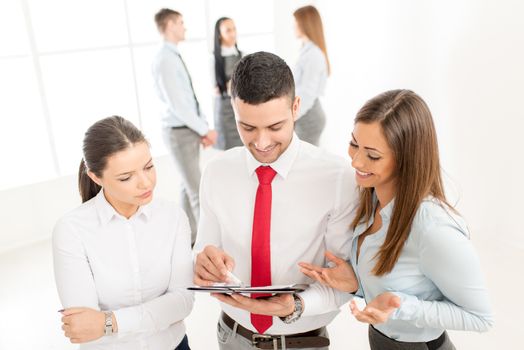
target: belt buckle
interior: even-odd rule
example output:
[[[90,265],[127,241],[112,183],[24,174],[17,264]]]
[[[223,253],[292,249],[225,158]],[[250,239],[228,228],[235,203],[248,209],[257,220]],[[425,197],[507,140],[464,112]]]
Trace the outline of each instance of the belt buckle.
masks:
[[[277,338],[271,335],[253,333],[252,336],[252,346],[257,347],[258,344],[262,342],[268,342],[272,340],[273,344],[273,349],[278,349],[278,345]]]

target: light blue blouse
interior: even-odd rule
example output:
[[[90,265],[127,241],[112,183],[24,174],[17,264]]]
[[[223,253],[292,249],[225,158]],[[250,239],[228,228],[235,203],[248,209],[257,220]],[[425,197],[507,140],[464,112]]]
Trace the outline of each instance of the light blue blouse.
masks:
[[[486,332],[493,324],[493,316],[479,260],[468,237],[469,233],[464,221],[461,217],[453,213],[435,198],[430,197],[423,201],[417,211],[409,237],[393,270],[388,274],[378,277],[371,273],[376,263],[374,257],[385,240],[394,204],[394,200],[381,210],[382,226],[379,231],[366,237],[360,249],[360,254],[357,261],[357,246],[358,238],[373,222],[373,217],[370,222],[356,227],[352,243],[351,262],[359,280],[360,290],[356,293],[368,302],[385,291],[393,292],[401,298],[401,305],[386,323],[374,326],[382,333],[395,340],[413,342],[429,341],[439,337],[445,329]]]
[[[296,95],[301,97],[301,105],[299,113],[299,118],[305,114],[308,110],[312,108],[316,99],[323,95],[328,76],[327,65],[326,59],[320,48],[310,41],[306,41],[300,51],[299,57],[293,71],[296,88]]]

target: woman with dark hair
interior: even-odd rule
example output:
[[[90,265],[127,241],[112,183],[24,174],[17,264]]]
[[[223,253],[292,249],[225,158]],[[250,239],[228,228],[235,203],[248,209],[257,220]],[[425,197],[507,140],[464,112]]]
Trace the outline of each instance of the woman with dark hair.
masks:
[[[302,271],[307,275],[334,288],[353,293],[364,298],[367,304],[363,310],[359,310],[354,301],[350,305],[351,311],[358,321],[369,323],[369,340],[371,349],[455,349],[445,329],[484,332],[493,325],[492,311],[479,260],[469,239],[469,233],[464,221],[446,199],[443,187],[436,134],[431,114],[426,103],[410,90],[394,90],[383,93],[368,101],[357,114],[349,150],[360,192],[360,203],[352,224],[353,234],[351,252],[351,265],[331,254],[326,256],[335,266],[328,269],[301,262]]]
[[[55,226],[53,234],[53,249],[55,278],[60,299],[64,308],[61,312],[64,332],[72,343],[81,343],[81,349],[141,349],[145,346],[151,349],[180,350],[189,349],[183,320],[192,310],[194,295],[185,288],[192,283],[193,272],[188,219],[182,209],[172,203],[152,198],[156,182],[156,174],[148,143],[141,132],[130,122],[121,117],[113,116],[96,122],[87,130],[83,143],[83,156],[79,171],[79,189],[83,204],[61,218]]]
[[[301,98],[301,108],[295,124],[295,131],[300,139],[315,145],[319,144],[321,134],[326,124],[326,118],[319,99],[323,95],[324,91],[330,71],[330,67],[324,35],[322,21],[318,10],[313,6],[305,6],[298,9],[293,13],[295,20],[295,34],[302,41],[302,45],[297,62],[293,70],[296,88],[296,95]]]
[[[231,18],[223,17],[218,19],[215,25],[214,38],[214,60],[215,90],[216,92],[214,120],[218,138],[214,148],[224,150],[243,145],[237,130],[235,118],[231,103],[229,91],[229,84],[232,72],[235,65],[242,57],[242,53],[238,50],[236,38],[236,29],[235,24]]]

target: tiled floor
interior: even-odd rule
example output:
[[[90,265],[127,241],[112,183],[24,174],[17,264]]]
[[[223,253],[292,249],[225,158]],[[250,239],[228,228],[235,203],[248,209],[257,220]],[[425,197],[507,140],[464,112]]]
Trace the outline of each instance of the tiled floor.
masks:
[[[54,350],[76,349],[62,335],[57,310],[61,308],[55,289],[52,268],[52,260],[50,242],[46,241],[3,254],[0,259],[0,350]],[[449,332],[458,349],[517,349],[519,342],[520,321],[524,310],[521,300],[521,292],[524,288],[524,282],[520,270],[524,265],[524,251],[503,242],[484,242],[479,239],[474,242],[480,254],[486,274],[496,315],[496,326],[489,333],[479,334],[467,332]],[[196,300],[194,310],[186,322],[191,345],[194,350],[207,349],[217,349],[214,332],[219,309],[215,300],[207,295],[198,294]],[[346,304],[341,313],[329,327],[332,343],[331,349],[367,349],[366,326],[355,321],[350,315]]]

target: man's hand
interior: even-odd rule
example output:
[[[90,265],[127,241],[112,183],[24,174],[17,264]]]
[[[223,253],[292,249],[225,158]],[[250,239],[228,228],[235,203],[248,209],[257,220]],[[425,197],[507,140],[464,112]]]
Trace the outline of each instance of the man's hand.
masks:
[[[62,329],[66,337],[70,339],[71,343],[83,343],[95,340],[101,337],[105,334],[105,316],[103,312],[89,308],[81,307],[69,308],[62,311],[62,323],[63,321]],[[116,321],[113,315],[114,330],[116,326]]]
[[[363,310],[359,310],[354,300],[350,301],[350,309],[352,313],[358,321],[375,325],[386,322],[395,310],[400,307],[401,303],[400,298],[394,294],[389,292],[384,292],[368,303]]]
[[[352,267],[349,263],[329,252],[325,252],[325,256],[330,262],[334,263],[334,267],[326,268],[303,262],[300,262],[301,272],[313,279],[332,288],[352,293],[358,290],[358,282]]]
[[[214,130],[209,130],[209,132],[201,138],[201,143],[204,147],[205,148],[209,146],[213,145],[216,143],[218,135],[216,131]]]
[[[204,250],[197,255],[195,264],[194,283],[200,286],[210,286],[218,282],[228,282],[228,277],[227,272],[232,271],[235,265],[234,259],[227,254],[222,250],[214,246],[209,245],[204,248]]]
[[[295,303],[292,294],[278,294],[272,297],[255,299],[236,293],[229,295],[225,294],[213,293],[211,295],[219,300],[232,306],[238,308],[245,310],[251,313],[265,315],[283,317],[287,316],[294,312],[295,308]]]

